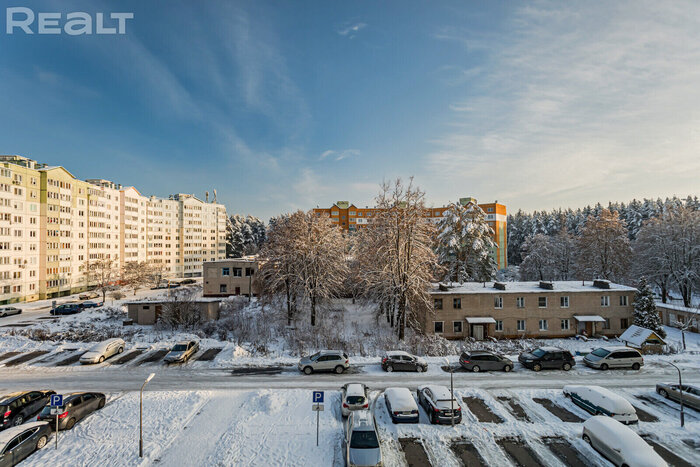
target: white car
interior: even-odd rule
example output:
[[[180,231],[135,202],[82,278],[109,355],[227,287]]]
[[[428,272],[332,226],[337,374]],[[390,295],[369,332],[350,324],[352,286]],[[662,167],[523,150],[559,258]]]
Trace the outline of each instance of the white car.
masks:
[[[368,409],[369,405],[368,392],[367,387],[361,383],[348,383],[342,387],[342,404],[341,408],[343,417],[348,417],[351,411]]]
[[[628,400],[603,387],[597,386],[568,385],[563,388],[564,395],[570,398],[577,405],[594,415],[605,415],[611,417],[620,422],[626,424],[634,424],[639,422],[635,409]]]
[[[655,452],[653,448],[631,429],[610,417],[606,416],[593,416],[584,422],[582,437],[584,441],[588,443],[597,451],[616,466],[651,467],[668,467],[667,463]]]
[[[114,355],[122,353],[125,347],[125,341],[120,338],[113,338],[102,342],[94,346],[80,357],[80,364],[90,364],[101,363],[108,358]]]
[[[418,406],[411,392],[406,388],[387,388],[384,393],[386,406],[393,423],[419,423],[419,415]]]

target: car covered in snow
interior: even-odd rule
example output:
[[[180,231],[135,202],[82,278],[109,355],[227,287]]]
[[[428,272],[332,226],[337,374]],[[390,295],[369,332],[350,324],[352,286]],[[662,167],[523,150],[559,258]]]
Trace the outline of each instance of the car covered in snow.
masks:
[[[680,402],[681,398],[681,388],[682,390],[682,394],[683,404],[700,411],[700,386],[685,384],[681,387],[676,383],[660,383],[656,385],[656,390],[658,394],[665,398]]]
[[[18,308],[9,306],[7,307],[0,307],[0,317],[4,317],[12,315],[17,315],[22,313],[22,310]]]
[[[112,338],[99,343],[94,346],[80,357],[80,364],[89,364],[102,363],[107,359],[124,351],[125,345],[125,341],[120,338]]]
[[[47,443],[51,435],[51,429],[47,423],[43,422],[32,422],[8,429],[0,434],[0,467],[11,467],[17,465],[32,454],[35,451],[43,448]]]
[[[372,414],[368,411],[355,411],[350,414],[346,423],[344,443],[345,449],[345,465],[350,467],[369,466],[382,466],[382,453],[378,435]]]
[[[424,359],[410,354],[404,351],[388,351],[382,358],[381,365],[383,370],[388,372],[397,371],[409,371],[422,372],[427,371],[428,364]]]
[[[584,364],[590,367],[603,370],[622,368],[630,368],[634,370],[638,370],[645,364],[642,355],[638,350],[626,347],[620,347],[604,346],[596,349],[585,355],[583,359]]]
[[[590,413],[594,415],[605,415],[611,417],[620,422],[626,424],[634,424],[639,422],[635,409],[628,400],[609,390],[600,386],[576,385],[566,385],[563,389],[564,395],[572,400],[572,402]]]
[[[438,385],[426,385],[418,388],[417,393],[418,400],[425,410],[432,424],[457,424],[461,422],[462,418],[462,414],[461,407],[456,399],[452,397],[450,390],[447,387]]]
[[[476,351],[463,352],[460,357],[460,363],[461,367],[468,371],[476,372],[493,370],[509,372],[513,367],[513,362],[508,358],[502,355],[486,350],[474,350]]]
[[[575,360],[569,351],[556,347],[540,347],[531,351],[527,351],[520,354],[518,360],[525,367],[537,371],[544,369],[562,369],[566,371],[570,370],[575,364]]]
[[[583,440],[588,443],[597,451],[616,466],[645,467],[668,467],[667,463],[655,452],[653,448],[631,429],[611,417],[603,416],[593,416],[584,422],[582,436]]]
[[[345,352],[337,350],[322,350],[310,356],[301,358],[298,364],[298,369],[308,375],[314,372],[333,372],[337,374],[342,374],[349,366],[349,357]]]
[[[167,363],[183,363],[189,360],[199,349],[199,342],[194,340],[189,341],[183,341],[176,344],[166,355],[163,360]]]
[[[368,409],[369,407],[368,389],[363,383],[349,383],[342,386],[341,410],[344,417],[348,417],[351,411]]]
[[[419,415],[418,406],[414,398],[409,389],[400,387],[387,388],[384,392],[385,403],[389,414],[394,423],[419,423]]]

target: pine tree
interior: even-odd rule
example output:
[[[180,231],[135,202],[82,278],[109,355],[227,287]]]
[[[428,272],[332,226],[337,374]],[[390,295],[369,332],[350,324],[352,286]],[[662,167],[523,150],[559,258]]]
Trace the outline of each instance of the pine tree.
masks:
[[[634,309],[634,317],[633,324],[654,331],[662,337],[665,337],[666,333],[662,326],[661,320],[654,301],[653,293],[647,282],[646,278],[642,277],[639,283],[638,290],[635,294],[633,305]]]

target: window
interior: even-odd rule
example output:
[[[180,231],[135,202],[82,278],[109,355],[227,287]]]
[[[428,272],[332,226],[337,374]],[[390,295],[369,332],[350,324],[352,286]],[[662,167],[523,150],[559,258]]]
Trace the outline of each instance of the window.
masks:
[[[605,318],[602,328],[605,329],[610,329],[610,322],[609,318]]]
[[[461,309],[461,298],[454,298],[453,301],[453,308],[456,309]]]
[[[560,297],[560,306],[563,308],[568,308],[569,306],[569,297],[567,296],[564,296]]]
[[[434,324],[434,333],[443,333],[444,323],[445,322],[439,321],[435,321]]]
[[[499,309],[503,308],[503,300],[501,296],[497,296],[495,297],[494,298],[494,308]]]
[[[437,310],[442,310],[443,308],[443,300],[441,299],[434,299],[434,309]]]
[[[609,299],[611,298],[608,296],[601,296],[601,306],[604,307],[608,307],[610,303]]]
[[[628,318],[621,318],[620,321],[620,325],[621,329],[627,329],[629,326],[628,322]]]
[[[462,333],[463,331],[462,325],[462,321],[453,321],[453,332],[456,333]]]
[[[547,306],[547,297],[538,297],[538,306],[541,308],[546,308]]]
[[[242,268],[233,268],[233,276],[236,277],[242,277]]]
[[[619,297],[619,305],[622,306],[627,306],[628,304],[628,296],[624,295]]]
[[[526,321],[524,320],[517,320],[517,330],[520,331],[525,331],[526,329]]]
[[[561,330],[569,330],[570,328],[570,323],[569,319],[561,319]]]
[[[503,331],[503,321],[501,320],[496,320],[495,327],[495,331]]]
[[[230,276],[230,268],[226,267],[228,268],[222,268],[222,276]]]
[[[548,320],[544,319],[540,319],[542,320],[539,320],[539,330],[542,331],[547,331],[548,329]]]
[[[227,291],[227,285],[225,284],[220,284],[220,293],[226,293]]]
[[[254,272],[253,268],[246,267],[245,272],[246,277],[249,277],[253,275],[254,273]]]
[[[518,297],[517,296],[516,301],[517,308],[524,308],[524,297]]]

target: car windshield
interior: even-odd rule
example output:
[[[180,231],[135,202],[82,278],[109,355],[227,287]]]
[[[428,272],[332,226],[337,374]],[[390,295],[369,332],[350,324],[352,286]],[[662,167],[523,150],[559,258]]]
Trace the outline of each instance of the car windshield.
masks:
[[[352,435],[350,447],[353,449],[375,449],[379,447],[378,440],[374,431],[354,431]]]
[[[362,396],[348,396],[345,401],[349,404],[362,404],[365,402],[365,398]]]
[[[544,356],[546,352],[544,350],[540,349],[536,349],[536,350],[532,352],[532,355],[538,358]]]
[[[172,351],[178,352],[179,351],[183,351],[187,350],[187,345],[183,344],[178,344],[173,347]]]
[[[310,360],[315,360],[320,356],[320,352],[315,354],[314,354],[309,357]]]
[[[610,354],[610,352],[602,348],[601,348],[594,350],[592,353],[592,355],[603,358]]]

